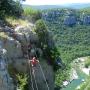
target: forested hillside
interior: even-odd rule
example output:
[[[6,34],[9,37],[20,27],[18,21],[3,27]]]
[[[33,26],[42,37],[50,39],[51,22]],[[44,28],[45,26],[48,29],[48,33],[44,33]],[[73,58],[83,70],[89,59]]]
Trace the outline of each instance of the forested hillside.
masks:
[[[90,15],[88,9],[82,10],[65,9],[58,9],[54,10],[48,10],[43,12],[42,17],[46,23],[48,30],[49,30],[53,32],[53,38],[56,44],[56,45],[58,48],[61,55],[61,58],[66,64],[71,62],[74,58],[85,56],[86,56],[90,55]]]
[[[62,85],[62,81],[63,81],[67,78],[68,78],[69,75],[70,63],[72,63],[73,60],[79,57],[88,56],[90,56],[90,15],[89,8],[85,8],[87,9],[74,10],[76,9],[58,9],[44,10],[42,13],[42,17],[45,22],[46,25],[49,31],[51,31],[53,34],[53,39],[57,48],[60,53],[61,60],[65,63],[66,67],[64,70],[60,69],[56,72],[56,80],[55,78],[56,82],[55,81],[56,85],[60,86],[61,83]]]

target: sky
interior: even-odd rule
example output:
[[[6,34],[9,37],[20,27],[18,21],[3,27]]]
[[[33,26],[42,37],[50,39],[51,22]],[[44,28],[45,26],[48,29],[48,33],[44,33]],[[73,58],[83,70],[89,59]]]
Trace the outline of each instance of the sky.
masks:
[[[24,4],[33,5],[62,5],[66,4],[79,3],[90,3],[90,0],[25,0],[27,1],[23,2]]]

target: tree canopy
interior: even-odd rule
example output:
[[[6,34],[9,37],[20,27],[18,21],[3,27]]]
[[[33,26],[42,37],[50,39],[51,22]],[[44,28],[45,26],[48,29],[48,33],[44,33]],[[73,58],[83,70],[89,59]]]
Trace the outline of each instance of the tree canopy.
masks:
[[[6,14],[11,15],[20,16],[23,11],[22,7],[19,0],[15,1],[16,0],[0,0],[0,16],[4,16]]]

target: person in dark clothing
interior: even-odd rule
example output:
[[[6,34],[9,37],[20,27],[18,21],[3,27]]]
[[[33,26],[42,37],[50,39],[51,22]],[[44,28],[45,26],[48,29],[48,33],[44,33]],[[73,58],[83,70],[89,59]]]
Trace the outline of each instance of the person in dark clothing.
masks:
[[[28,48],[28,54],[30,60],[31,54],[30,56],[31,49],[31,45],[29,43]]]
[[[28,52],[32,51],[31,50],[31,45],[29,43],[28,48]]]
[[[23,57],[27,57],[26,45],[25,47],[25,45],[21,45],[21,49],[22,51]]]
[[[36,50],[36,54],[39,59],[40,56],[40,54],[37,48]]]

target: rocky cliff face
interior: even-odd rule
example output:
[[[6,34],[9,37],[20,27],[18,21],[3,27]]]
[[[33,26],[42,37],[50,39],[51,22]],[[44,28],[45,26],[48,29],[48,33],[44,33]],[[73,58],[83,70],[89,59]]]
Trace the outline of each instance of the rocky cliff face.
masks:
[[[7,60],[5,56],[6,52],[6,50],[2,48],[2,44],[0,42],[0,90],[14,90],[14,85],[12,81],[12,79],[9,74],[7,68]]]
[[[32,69],[32,76],[33,74],[32,78],[34,76],[33,73],[35,74],[35,79],[37,83],[37,86],[39,90],[48,90],[47,86],[48,84],[49,90],[54,90],[54,73],[52,67],[49,65],[48,65],[46,61],[41,59],[40,61],[39,59],[41,67],[40,69],[39,63],[36,67],[30,69]],[[43,53],[43,52],[40,48],[36,46],[36,43],[39,43],[39,41],[38,37],[36,33],[32,31],[32,28],[31,31],[29,27],[20,27],[22,28],[17,28],[15,29],[18,34],[18,32],[21,33],[24,45],[28,44],[29,43],[30,43],[32,47],[33,46],[35,49],[36,47],[39,52],[41,57]],[[23,37],[23,35],[27,36],[29,37]],[[27,42],[25,42],[26,40],[27,38]],[[43,70],[43,72],[41,71]],[[44,77],[45,75],[45,79]],[[46,78],[46,82],[45,80]],[[47,85],[46,83],[47,81]],[[30,89],[32,90],[32,88]],[[42,70],[41,69],[42,67]],[[34,80],[33,81],[34,83]]]
[[[12,65],[18,72],[22,72],[26,73],[27,71],[27,57],[26,59],[27,55],[26,57],[27,50],[27,46],[29,43],[32,47],[37,48],[38,52],[39,51],[41,57],[43,52],[39,47],[36,46],[36,45],[39,41],[37,34],[33,31],[34,25],[28,24],[30,25],[25,26],[27,27],[19,26],[14,29],[16,30],[13,30],[9,28],[5,27],[7,28],[3,28],[4,30],[4,32],[3,32],[1,28],[1,32],[2,32],[6,34],[7,36],[7,38],[5,38],[1,36],[0,37],[1,41],[3,42],[3,46],[7,51],[6,55],[4,56],[6,56],[8,65]],[[50,88],[50,90],[54,90],[54,75],[52,67],[49,65],[48,65],[46,61],[41,60],[40,63],[41,61],[41,65],[46,78],[46,80]],[[39,90],[49,90],[46,88],[45,79],[44,81],[42,73],[40,69],[40,68],[37,67],[38,72],[37,70],[36,73],[36,78],[39,88]],[[9,86],[11,85],[8,85],[7,81],[2,82],[5,84],[6,82],[8,87]],[[9,76],[7,73],[8,76],[5,76],[9,78]],[[0,85],[2,85],[1,82],[0,80]],[[6,89],[1,89],[4,90],[8,90]],[[6,73],[8,72],[6,71],[5,71]],[[2,75],[0,75],[0,76],[4,76]],[[6,81],[5,77],[4,78]],[[12,90],[14,89],[9,89]],[[4,67],[4,64],[3,65]]]
[[[42,68],[44,74],[47,82],[47,85],[46,84],[44,77],[41,71],[40,68],[38,69],[39,70],[38,73],[36,75],[38,75],[39,78],[37,78],[37,81],[40,87],[39,87],[39,90],[48,90],[47,85],[48,85],[49,88],[49,90],[54,90],[54,73],[52,67],[50,65],[47,64],[47,62],[45,60],[40,62],[41,68]],[[40,66],[39,66],[40,67]],[[42,83],[42,84],[41,83]]]

